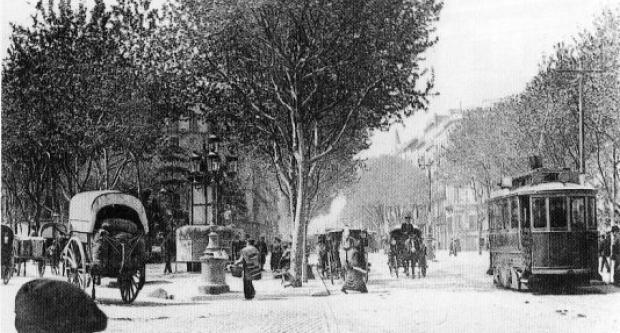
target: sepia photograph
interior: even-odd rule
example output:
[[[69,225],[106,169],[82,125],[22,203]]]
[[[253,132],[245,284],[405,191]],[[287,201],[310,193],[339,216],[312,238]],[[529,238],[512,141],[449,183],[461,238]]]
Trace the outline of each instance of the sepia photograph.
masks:
[[[620,0],[3,0],[0,8],[1,108],[0,122],[1,234],[0,332],[9,333],[165,332],[350,333],[364,332],[533,333],[612,333],[620,326]]]

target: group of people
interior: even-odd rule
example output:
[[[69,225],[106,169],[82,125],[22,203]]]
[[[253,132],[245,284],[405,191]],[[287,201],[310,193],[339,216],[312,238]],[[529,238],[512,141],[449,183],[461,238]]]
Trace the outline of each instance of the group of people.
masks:
[[[244,285],[244,295],[247,300],[253,299],[256,294],[252,281],[261,279],[268,253],[271,252],[270,263],[270,268],[272,272],[288,271],[290,264],[290,246],[289,242],[282,242],[277,236],[270,248],[267,243],[264,236],[261,236],[259,241],[255,242],[247,233],[243,241],[238,234],[232,242],[232,253],[233,265],[243,267],[243,273],[242,277]]]
[[[271,253],[270,260],[270,271],[275,272],[284,269],[288,269],[290,265],[290,242],[284,241],[277,237],[274,240],[274,242],[270,247],[263,236],[261,236],[259,241],[254,245],[258,251],[261,271],[264,271],[264,266],[265,266],[268,254]],[[245,234],[245,240],[241,240],[239,235],[235,235],[231,248],[232,252],[232,260],[234,261],[239,259],[241,255],[241,250],[245,247],[247,239],[250,239],[250,235]]]
[[[609,274],[609,282],[613,284],[614,283],[620,282],[620,276],[616,276],[616,274],[620,269],[620,228],[616,225],[612,226],[610,231],[602,235],[599,244],[599,249],[598,254],[599,258],[598,273],[605,281],[604,275]]]

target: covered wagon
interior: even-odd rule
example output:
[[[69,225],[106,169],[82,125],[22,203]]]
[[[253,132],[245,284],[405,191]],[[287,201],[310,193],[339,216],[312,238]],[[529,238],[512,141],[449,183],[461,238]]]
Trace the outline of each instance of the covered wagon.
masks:
[[[148,223],[143,205],[137,197],[117,191],[90,191],[77,194],[71,199],[69,213],[70,233],[71,237],[62,251],[62,261],[67,280],[85,290],[91,287],[91,296],[95,299],[95,285],[100,283],[102,277],[117,278],[122,299],[126,304],[134,301],[145,282],[145,242],[144,237],[148,232]]]

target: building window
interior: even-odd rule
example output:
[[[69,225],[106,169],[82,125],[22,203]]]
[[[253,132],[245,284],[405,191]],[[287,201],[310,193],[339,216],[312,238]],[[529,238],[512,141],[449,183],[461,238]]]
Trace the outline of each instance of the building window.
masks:
[[[469,215],[469,230],[477,230],[477,222],[476,215]]]

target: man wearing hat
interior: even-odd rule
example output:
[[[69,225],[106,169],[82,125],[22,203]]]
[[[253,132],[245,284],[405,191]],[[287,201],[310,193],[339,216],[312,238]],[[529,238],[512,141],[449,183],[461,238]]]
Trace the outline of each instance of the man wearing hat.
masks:
[[[618,225],[614,225],[611,230],[612,234],[611,258],[611,277],[610,282],[615,284],[615,274],[617,269],[620,268],[619,263],[620,265],[620,229]]]
[[[265,270],[264,269],[264,265],[266,261],[266,257],[268,253],[268,246],[265,239],[265,236],[261,236],[260,239],[257,244],[257,249],[259,250],[260,256],[261,271]]]
[[[413,234],[414,228],[411,222],[412,217],[410,212],[407,212],[405,215],[404,219],[405,219],[404,223],[402,223],[401,227],[401,231],[406,234],[409,235]]]
[[[81,333],[99,332],[105,330],[107,325],[107,316],[100,310],[92,299],[79,288],[67,282],[57,280],[37,279],[25,283],[19,290],[15,298],[15,327],[18,332],[41,333],[62,333],[66,332]]]
[[[271,249],[270,266],[272,272],[280,268],[280,258],[281,260],[283,250],[282,249],[281,242],[280,238],[276,237],[275,238],[275,239]]]

